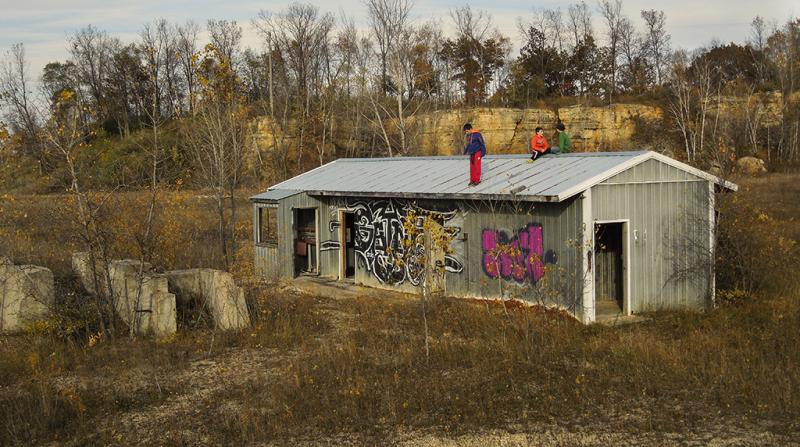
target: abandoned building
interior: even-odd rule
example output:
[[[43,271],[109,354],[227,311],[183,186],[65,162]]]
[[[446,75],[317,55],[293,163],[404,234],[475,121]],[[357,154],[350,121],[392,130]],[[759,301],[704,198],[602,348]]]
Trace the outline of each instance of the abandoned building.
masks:
[[[278,184],[252,197],[256,270],[262,275],[279,278],[315,275],[376,287],[413,291],[424,284],[449,296],[498,298],[509,297],[563,307],[588,324],[602,314],[628,315],[651,310],[707,306],[713,297],[714,193],[723,190],[736,190],[736,185],[652,151],[550,154],[531,164],[527,155],[491,155],[484,158],[481,184],[468,186],[468,159],[458,156],[361,159],[339,159]]]

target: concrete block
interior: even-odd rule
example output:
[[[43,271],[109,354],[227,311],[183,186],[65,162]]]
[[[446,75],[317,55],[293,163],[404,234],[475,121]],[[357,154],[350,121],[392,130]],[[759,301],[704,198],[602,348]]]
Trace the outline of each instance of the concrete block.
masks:
[[[53,273],[48,269],[43,267],[30,265],[14,265],[6,259],[0,261],[0,332],[13,332],[23,330],[27,325],[47,318],[54,304],[54,280]]]
[[[72,254],[72,267],[73,271],[78,277],[85,290],[91,294],[96,295],[95,286],[95,281],[90,257],[88,252],[77,252]],[[99,260],[95,258],[95,268],[97,275],[98,284],[105,292],[106,297],[110,295],[108,288],[108,271],[106,266]]]
[[[217,328],[223,330],[232,330],[245,328],[249,326],[250,320],[249,313],[244,296],[243,288],[237,286],[231,274],[223,271],[211,269],[189,269],[185,270],[171,271],[166,273],[172,290],[177,291],[185,299],[190,296],[194,296],[204,301],[208,308],[215,322]]]
[[[141,263],[137,260],[117,260],[111,262],[108,269],[112,287],[115,309],[120,318],[127,324],[134,327],[136,333],[142,335],[153,335],[159,337],[167,336],[175,333],[177,329],[176,299],[174,294],[169,293],[167,277],[163,275],[152,273],[150,264],[145,264],[142,270],[141,281],[139,275]]]

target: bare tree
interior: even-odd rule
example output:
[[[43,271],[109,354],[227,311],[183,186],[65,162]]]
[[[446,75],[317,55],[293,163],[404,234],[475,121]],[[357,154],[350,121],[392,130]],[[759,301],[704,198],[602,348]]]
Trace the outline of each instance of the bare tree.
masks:
[[[242,28],[238,25],[236,21],[220,20],[209,20],[207,23],[207,29],[210,36],[211,44],[218,49],[221,55],[231,62],[234,67],[240,50],[242,35]]]
[[[330,36],[335,21],[331,13],[320,14],[318,7],[310,4],[293,3],[283,12],[276,14],[262,11],[256,24],[263,35],[268,36],[270,44],[273,44],[284,59],[288,70],[294,78],[296,90],[295,109],[299,111],[299,137],[297,159],[297,167],[302,166],[305,138],[312,105],[311,89],[317,84],[314,80],[326,65],[325,60],[327,56]]]
[[[706,127],[712,99],[716,95],[718,101],[720,97],[718,88],[714,88],[712,69],[708,64],[695,64],[693,73],[689,73],[687,56],[682,52],[675,55],[670,82],[671,92],[668,109],[676,124],[684,142],[686,157],[689,162],[695,161],[704,151]]]
[[[543,12],[544,24],[545,24],[544,28],[547,32],[548,43],[551,47],[556,48],[560,53],[566,50],[564,43],[564,36],[566,31],[562,11],[558,8],[554,9],[545,9]]]
[[[645,36],[646,34],[645,47],[655,74],[655,81],[656,85],[661,85],[664,81],[666,63],[670,54],[670,36],[666,31],[666,18],[663,11],[649,10],[642,10],[641,15],[645,22],[646,27]]]
[[[410,0],[365,0],[368,12],[368,18],[371,29],[377,43],[377,48],[381,63],[381,75],[382,91],[386,94],[389,90],[390,84],[387,71],[391,51],[403,31],[413,4]]]
[[[609,52],[608,56],[610,64],[610,87],[607,93],[610,101],[616,93],[617,83],[617,71],[618,73],[617,63],[619,51],[619,45],[621,37],[623,18],[621,11],[622,7],[622,0],[600,0],[599,5],[600,12],[606,24],[606,36],[609,46]]]
[[[13,45],[6,55],[6,59],[0,68],[0,105],[5,104],[8,111],[5,117],[11,131],[24,137],[24,145],[27,152],[38,159],[40,173],[45,173],[49,168],[48,159],[40,140],[41,117],[37,107],[28,70],[24,46],[20,42]]]
[[[593,30],[591,20],[591,13],[588,6],[585,1],[581,1],[581,2],[570,5],[568,9],[568,24],[573,40],[572,45],[576,46],[588,36],[593,36]]]
[[[93,109],[103,118],[107,116],[107,76],[109,71],[112,40],[105,31],[99,30],[91,25],[78,31],[69,38],[70,51],[77,73],[77,78],[82,86],[86,88],[93,101]]]
[[[102,210],[113,193],[91,193],[82,187],[80,176],[80,169],[76,159],[78,152],[83,148],[94,131],[94,126],[82,118],[90,101],[83,99],[79,90],[62,90],[55,100],[49,117],[42,127],[41,133],[44,144],[62,156],[65,162],[69,184],[67,190],[74,200],[77,223],[79,228],[79,235],[89,256],[89,261],[94,290],[99,300],[95,308],[101,331],[105,334],[114,335],[114,319],[115,299],[109,276],[106,269],[110,260],[109,245]]]
[[[185,85],[187,106],[190,114],[194,114],[194,105],[196,92],[196,71],[197,67],[195,56],[198,50],[197,46],[197,42],[199,31],[199,25],[192,21],[187,21],[184,25],[178,26],[177,31],[178,36],[177,49],[177,54]]]
[[[644,52],[644,43],[641,35],[637,32],[632,23],[627,17],[623,17],[620,21],[620,29],[619,49],[622,59],[622,63],[619,69],[619,80],[622,87],[635,94],[639,94],[645,91],[650,82]]]
[[[231,255],[236,253],[236,240],[235,225],[236,211],[235,192],[240,183],[244,159],[245,145],[248,136],[247,111],[241,91],[241,85],[226,56],[214,47],[207,49],[200,64],[201,68],[197,75],[203,88],[199,95],[194,117],[184,123],[181,133],[187,148],[197,168],[198,177],[204,186],[213,190],[217,208],[218,232],[225,269],[230,268]],[[229,198],[228,206],[231,212],[230,222],[226,218],[226,198]]]

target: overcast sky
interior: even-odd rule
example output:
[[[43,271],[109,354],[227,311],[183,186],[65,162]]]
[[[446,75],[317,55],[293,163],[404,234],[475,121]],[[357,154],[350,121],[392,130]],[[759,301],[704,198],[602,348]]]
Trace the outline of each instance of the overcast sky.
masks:
[[[67,59],[67,37],[79,29],[91,24],[125,41],[133,41],[144,24],[161,18],[180,23],[190,19],[203,24],[209,19],[237,20],[244,28],[244,45],[257,48],[259,44],[258,38],[250,26],[250,21],[261,10],[282,11],[289,2],[269,0],[256,1],[246,0],[141,0],[131,1],[109,0],[0,0],[0,55],[4,56],[10,45],[19,42],[24,43],[32,72],[38,75],[46,62]],[[800,3],[796,0],[704,0],[684,1],[623,0],[623,12],[641,27],[640,11],[644,9],[661,9],[666,13],[668,31],[671,35],[673,47],[692,49],[706,44],[715,39],[725,42],[744,42],[749,32],[750,23],[757,14],[769,22],[784,23],[788,18],[800,16]],[[536,9],[560,7],[564,12],[573,1],[544,1],[534,2],[515,0],[494,1],[478,0],[470,2],[447,0],[426,1],[416,0],[413,12],[413,21],[420,22],[433,18],[440,19],[449,31],[449,10],[469,4],[473,9],[481,9],[490,13],[496,26],[515,43],[520,41],[515,27],[518,19],[529,17]],[[339,17],[344,11],[363,26],[365,19],[365,8],[360,0],[323,1],[310,1]],[[595,15],[595,32],[599,35],[601,30],[595,1],[588,2]]]

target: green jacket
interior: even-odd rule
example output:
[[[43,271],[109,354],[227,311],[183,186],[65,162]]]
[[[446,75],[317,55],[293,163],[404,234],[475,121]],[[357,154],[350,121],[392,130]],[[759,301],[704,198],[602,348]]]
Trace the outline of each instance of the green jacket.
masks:
[[[569,137],[566,132],[562,131],[563,132],[559,132],[558,142],[559,142],[558,146],[560,150],[560,153],[564,153],[571,152],[572,145]]]

